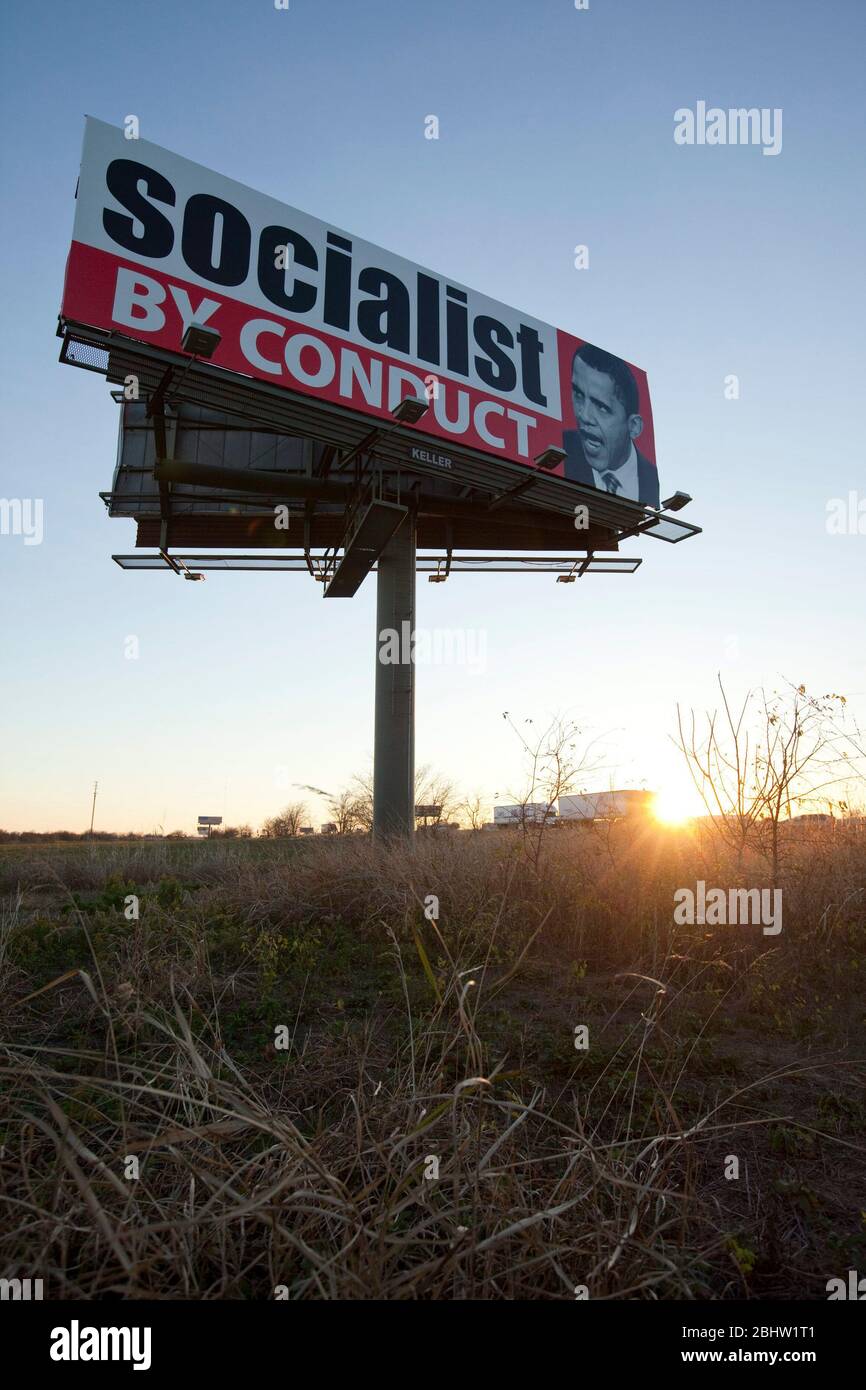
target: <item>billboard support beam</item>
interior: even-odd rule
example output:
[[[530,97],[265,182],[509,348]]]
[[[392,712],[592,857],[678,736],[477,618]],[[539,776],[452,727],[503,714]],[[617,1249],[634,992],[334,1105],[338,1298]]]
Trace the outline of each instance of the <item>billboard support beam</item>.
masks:
[[[411,509],[379,556],[377,576],[375,713],[374,722],[373,833],[378,842],[414,837],[414,734],[415,674],[414,655],[416,535],[416,516]]]

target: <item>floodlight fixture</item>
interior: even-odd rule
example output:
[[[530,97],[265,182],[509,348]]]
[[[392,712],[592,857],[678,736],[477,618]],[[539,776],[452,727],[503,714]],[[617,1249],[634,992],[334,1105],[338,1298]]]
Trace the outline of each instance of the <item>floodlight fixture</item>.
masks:
[[[435,583],[443,583],[447,581],[451,572],[453,557],[451,550],[449,549],[444,559],[437,559],[435,572],[428,576],[428,582]]]
[[[221,340],[221,335],[218,330],[192,320],[187,326],[182,337],[182,347],[184,351],[196,357],[203,358],[211,358]]]
[[[662,503],[662,510],[671,511],[679,511],[692,501],[692,497],[684,492],[678,491]]]
[[[205,574],[197,571],[191,571],[183,559],[169,554],[167,550],[160,550],[159,554],[162,561],[177,575],[182,575],[185,580],[196,581],[204,581],[206,577]]]
[[[566,451],[560,447],[554,446],[550,446],[537,455],[534,460],[536,467],[545,470],[551,470],[556,468],[566,457]]]
[[[407,424],[416,424],[429,408],[429,401],[415,396],[411,395],[402,399],[391,412],[394,419],[400,423]]]

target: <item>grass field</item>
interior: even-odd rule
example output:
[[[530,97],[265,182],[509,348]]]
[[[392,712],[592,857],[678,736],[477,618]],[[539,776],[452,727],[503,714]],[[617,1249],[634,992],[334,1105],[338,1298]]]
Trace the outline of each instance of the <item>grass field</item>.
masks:
[[[619,824],[590,831],[548,831],[539,847],[516,831],[419,837],[411,853],[378,851],[366,838],[4,846],[0,852],[2,1239],[0,1273],[45,1279],[46,1297],[367,1299],[627,1299],[826,1298],[826,1280],[866,1266],[866,835],[856,825],[789,831],[782,856],[783,930],[674,925],[674,892],[682,886],[768,886],[764,860],[735,865],[712,829]],[[438,921],[424,915],[429,894],[438,898]]]

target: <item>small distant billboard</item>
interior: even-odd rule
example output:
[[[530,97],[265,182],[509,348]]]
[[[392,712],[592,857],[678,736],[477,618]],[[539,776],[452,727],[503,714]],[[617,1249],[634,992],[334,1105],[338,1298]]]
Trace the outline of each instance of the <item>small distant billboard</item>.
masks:
[[[540,469],[620,498],[660,506],[652,414],[646,373],[617,356],[438,273],[142,139],[128,140],[123,129],[89,117],[86,122],[73,232],[61,303],[61,321],[109,334],[112,352],[124,340],[165,352],[202,354],[213,367],[283,394],[286,407],[296,396],[320,421],[346,411],[392,424],[392,412],[410,395],[430,405],[405,445],[406,462],[446,476],[456,467],[451,452]],[[316,433],[314,422],[297,433]]]
[[[435,818],[440,817],[443,809],[441,805],[431,804],[421,804],[415,806],[415,817],[420,819]]]

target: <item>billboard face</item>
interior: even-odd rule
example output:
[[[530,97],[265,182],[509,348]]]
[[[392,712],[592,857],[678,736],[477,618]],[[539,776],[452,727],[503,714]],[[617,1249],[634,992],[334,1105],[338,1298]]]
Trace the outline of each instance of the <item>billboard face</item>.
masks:
[[[579,482],[657,506],[658,484],[650,403],[645,373],[582,340],[145,141],[126,139],[122,130],[88,117],[61,313],[65,320],[106,330],[171,351],[180,351],[183,333],[192,320],[216,328],[222,337],[211,361],[221,368],[385,419],[404,395],[426,396],[431,405],[415,432],[430,436],[430,457],[447,463],[447,444],[529,465],[550,445],[566,449],[566,459],[555,471]]]

